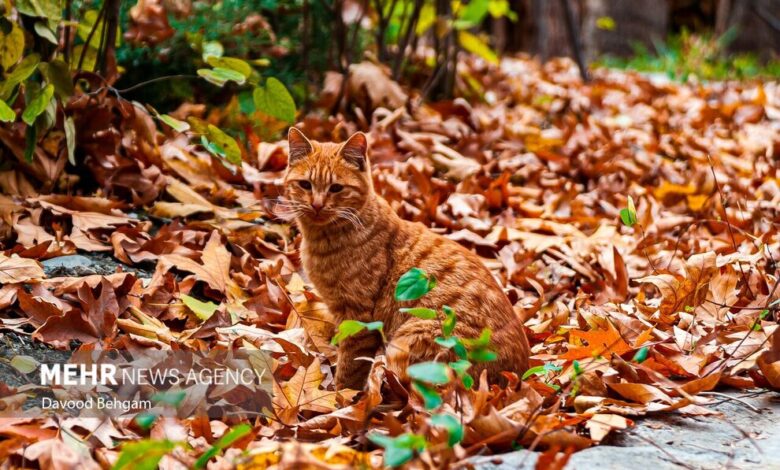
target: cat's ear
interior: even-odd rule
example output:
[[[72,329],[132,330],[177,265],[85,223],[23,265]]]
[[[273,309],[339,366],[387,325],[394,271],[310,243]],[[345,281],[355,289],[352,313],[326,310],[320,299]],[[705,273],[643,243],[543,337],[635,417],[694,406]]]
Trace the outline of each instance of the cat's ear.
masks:
[[[343,158],[350,163],[358,167],[362,172],[366,168],[368,144],[367,136],[361,132],[356,132],[341,147],[340,153]]]
[[[298,129],[294,127],[290,127],[288,133],[289,154],[288,161],[291,164],[299,160],[306,158],[313,150],[313,146],[306,136]]]

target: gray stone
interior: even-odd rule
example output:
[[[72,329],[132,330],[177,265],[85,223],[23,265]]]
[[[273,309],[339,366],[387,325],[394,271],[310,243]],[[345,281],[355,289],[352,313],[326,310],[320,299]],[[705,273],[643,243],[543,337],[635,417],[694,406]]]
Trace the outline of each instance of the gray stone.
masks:
[[[573,454],[566,466],[567,470],[602,470],[606,469],[661,470],[694,469],[698,470],[723,469],[780,469],[780,395],[770,392],[764,392],[757,395],[739,391],[729,391],[714,397],[719,402],[710,407],[722,413],[723,417],[709,416],[693,417],[676,414],[660,414],[636,420],[636,426],[615,435],[603,444]],[[537,458],[526,450],[490,457],[477,457],[471,460],[477,469],[492,470],[533,469]]]
[[[95,263],[92,259],[82,255],[69,255],[48,259],[41,262],[41,263],[48,276],[50,272],[62,270],[67,270],[90,269]]]
[[[47,277],[72,276],[78,277],[98,274],[101,275],[110,275],[120,270],[124,272],[130,272],[135,273],[138,278],[147,278],[151,277],[151,273],[140,267],[136,266],[128,266],[116,260],[116,259],[105,253],[94,252],[83,255],[78,254],[58,257],[49,259],[41,262],[45,273]]]

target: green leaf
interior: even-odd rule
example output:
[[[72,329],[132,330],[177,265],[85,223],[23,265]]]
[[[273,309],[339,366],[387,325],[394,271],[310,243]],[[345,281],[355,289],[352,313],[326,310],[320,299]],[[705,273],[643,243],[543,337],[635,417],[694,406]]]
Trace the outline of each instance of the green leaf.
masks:
[[[450,380],[449,369],[446,364],[435,362],[424,362],[411,365],[407,369],[407,374],[413,379],[422,382],[438,385],[447,384]]]
[[[11,22],[10,30],[6,34],[0,28],[0,64],[6,71],[20,60],[24,50],[25,44],[24,31],[15,22]]]
[[[122,445],[120,455],[111,470],[157,470],[159,461],[164,456],[180,445],[180,444],[167,440],[142,440],[135,442],[129,442]]]
[[[537,376],[546,374],[546,371],[543,364],[529,369],[523,374],[521,380],[525,380],[533,375],[537,375]]]
[[[611,17],[607,16],[603,16],[596,19],[596,28],[608,31],[612,31],[616,28],[616,24],[615,20]]]
[[[177,408],[186,396],[186,391],[182,390],[168,390],[170,391],[159,392],[152,395],[151,400],[156,403],[160,403],[169,405]]]
[[[43,17],[52,20],[59,20],[62,18],[63,4],[63,0],[17,0],[13,3],[19,12],[28,16]]]
[[[13,90],[13,88],[33,74],[37,68],[40,62],[40,56],[37,54],[29,54],[18,64],[14,68],[4,81],[0,81],[0,99],[7,100],[10,96]]]
[[[229,162],[236,165],[240,164],[242,160],[240,147],[234,138],[230,136],[217,127],[209,123],[206,128],[206,136],[209,142],[217,146],[219,150],[209,147],[207,147],[210,151],[218,156],[225,158]]]
[[[186,122],[176,119],[167,114],[162,114],[157,116],[160,121],[161,121],[178,132],[185,132],[190,129],[190,125]]]
[[[37,34],[48,41],[52,44],[57,45],[58,43],[57,36],[56,38],[55,33],[43,22],[39,21],[34,24],[34,29]]]
[[[573,361],[574,377],[575,378],[583,374],[583,372],[584,372],[579,363],[579,361],[575,360]]]
[[[233,81],[240,85],[246,82],[246,77],[235,70],[219,67],[212,69],[198,69],[197,74],[209,82],[218,86],[222,87],[229,81]]]
[[[513,22],[517,21],[518,17],[516,13],[512,11],[508,0],[490,0],[488,9],[490,14],[494,18],[500,18],[505,17]]]
[[[364,325],[368,331],[383,331],[383,322],[381,321],[373,321],[375,322],[364,323]]]
[[[477,349],[479,350],[469,351],[468,355],[468,359],[475,362],[489,362],[497,360],[497,354],[494,352],[487,349]]]
[[[206,60],[207,63],[216,69],[219,68],[232,70],[241,74],[245,78],[249,78],[252,72],[252,67],[245,61],[241,59],[232,57],[223,57],[209,56]]]
[[[23,374],[28,374],[33,372],[38,368],[39,362],[35,359],[29,356],[23,355],[15,355],[10,361],[10,365],[15,369]]]
[[[470,0],[466,6],[458,11],[457,19],[454,23],[454,27],[457,29],[468,29],[474,27],[479,26],[487,14],[489,9],[489,0]]]
[[[435,287],[436,283],[433,278],[428,276],[424,270],[415,267],[403,274],[398,281],[395,290],[395,299],[398,301],[406,301],[417,300],[429,292]]]
[[[23,112],[22,117],[23,121],[30,126],[32,126],[38,116],[45,110],[52,98],[54,93],[54,86],[51,84],[47,84],[41,91],[34,95]]]
[[[214,143],[210,142],[204,134],[201,138],[201,143],[206,149],[208,151],[212,154],[220,158],[224,158],[226,157],[224,149],[223,149]]]
[[[195,462],[194,467],[196,469],[205,467],[209,460],[220,453],[225,449],[231,446],[235,442],[248,434],[252,431],[252,427],[248,424],[240,424],[233,428],[224,435]]]
[[[448,433],[448,445],[452,447],[463,440],[464,434],[464,428],[459,419],[451,414],[445,413],[440,413],[442,414],[433,415],[430,421],[432,425],[445,428]]]
[[[644,346],[636,352],[632,359],[632,361],[637,362],[635,363],[640,363],[644,362],[647,358],[648,356],[649,348],[648,346]]]
[[[199,318],[205,321],[213,315],[220,306],[211,302],[204,302],[183,293],[181,297],[183,303]]]
[[[637,223],[637,216],[636,211],[632,197],[628,195],[627,207],[620,210],[620,217],[623,224],[630,227]]]
[[[144,430],[148,430],[153,425],[157,418],[156,414],[152,412],[142,412],[137,414],[134,419],[136,423],[140,428]]]
[[[63,61],[59,60],[52,60],[54,61],[41,63],[39,67],[47,82],[53,84],[56,93],[60,98],[65,99],[71,96],[74,92],[74,87],[69,66]]]
[[[16,117],[16,112],[4,101],[0,100],[0,122],[11,122],[15,121]]]
[[[471,362],[464,358],[461,358],[460,360],[448,363],[450,367],[454,370],[456,374],[461,380],[463,384],[467,389],[471,389],[474,383],[473,377],[472,377],[467,373],[468,369],[472,366]]]
[[[522,376],[522,380],[525,380],[532,375],[540,376],[545,375],[553,371],[562,371],[562,366],[557,366],[551,363],[545,363],[545,364],[528,369]]]
[[[467,358],[467,351],[460,338],[450,336],[446,338],[440,337],[435,338],[435,342],[441,346],[449,349],[453,349],[456,354],[459,358],[463,359]]]
[[[76,164],[76,125],[73,121],[73,116],[69,116],[65,118],[65,143],[68,150],[68,160],[72,166]]]
[[[431,309],[422,307],[418,307],[414,308],[400,308],[401,313],[407,313],[415,317],[422,319],[433,319],[437,317],[437,312]]]
[[[372,331],[379,331],[384,339],[383,325],[383,321],[378,321],[367,323],[354,320],[345,320],[340,323],[336,335],[332,338],[331,343],[335,345],[365,329]]]
[[[467,371],[472,365],[470,361],[463,359],[452,362],[450,362],[449,365],[456,373],[459,376],[466,373]]]
[[[477,36],[467,31],[459,31],[458,38],[461,45],[464,49],[482,58],[489,63],[498,65],[499,61],[497,55],[484,41]]]
[[[280,81],[273,77],[271,77],[266,80],[264,87],[259,86],[254,89],[253,96],[255,107],[258,111],[286,122],[291,123],[295,121],[296,109],[295,102],[287,89]]]
[[[424,406],[427,410],[431,410],[437,408],[442,405],[443,401],[441,397],[437,391],[433,388],[426,385],[420,382],[414,381],[412,387],[420,394],[424,401]]]
[[[368,439],[378,446],[384,448],[384,465],[391,467],[397,467],[406,463],[412,459],[416,452],[421,452],[425,450],[426,444],[425,438],[420,435],[405,433],[394,438],[376,433],[368,434]]]
[[[491,328],[484,328],[478,338],[470,339],[463,339],[463,343],[469,348],[483,348],[489,345],[492,332]]]
[[[99,17],[99,11],[95,9],[91,9],[86,11],[83,15],[81,20],[78,24],[77,29],[78,36],[82,41],[86,43],[88,37]],[[100,20],[100,21],[88,44],[88,51],[91,50],[96,54],[102,43],[104,42],[103,37],[103,32],[105,24],[105,17]],[[121,43],[122,34],[116,34],[115,47],[119,47]],[[79,54],[74,54],[77,59],[80,55],[80,51]],[[85,59],[85,65],[87,62]]]
[[[456,325],[456,315],[454,310],[450,307],[445,305],[442,309],[445,315],[445,319],[442,324],[442,332],[445,337],[451,336],[453,332]]]
[[[216,41],[209,41],[202,44],[203,49],[202,56],[204,61],[208,61],[209,57],[215,57],[220,58],[224,53],[224,48],[220,42]]]
[[[448,337],[446,338],[442,337],[438,337],[434,339],[436,343],[443,347],[450,349],[456,346],[456,345],[459,341],[459,339],[454,337]]]

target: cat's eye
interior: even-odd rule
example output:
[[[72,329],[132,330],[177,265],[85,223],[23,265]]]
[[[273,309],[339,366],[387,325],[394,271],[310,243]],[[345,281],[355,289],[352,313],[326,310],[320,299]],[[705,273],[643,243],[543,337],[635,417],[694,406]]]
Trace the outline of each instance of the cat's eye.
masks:
[[[333,193],[337,193],[343,190],[344,188],[344,186],[340,184],[331,184],[329,188],[329,192]]]
[[[302,189],[307,190],[307,191],[312,189],[312,185],[310,181],[304,180],[300,180],[299,179],[298,184]]]

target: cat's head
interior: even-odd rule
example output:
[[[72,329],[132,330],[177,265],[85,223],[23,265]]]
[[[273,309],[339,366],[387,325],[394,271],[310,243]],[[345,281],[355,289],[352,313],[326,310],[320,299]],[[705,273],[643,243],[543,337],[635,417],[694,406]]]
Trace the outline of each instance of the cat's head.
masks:
[[[347,220],[354,219],[373,193],[367,150],[368,144],[366,135],[360,132],[355,133],[343,144],[312,142],[297,128],[291,127],[288,134],[289,152],[289,164],[285,176],[285,191],[287,212],[312,224],[323,225],[340,219]]]

